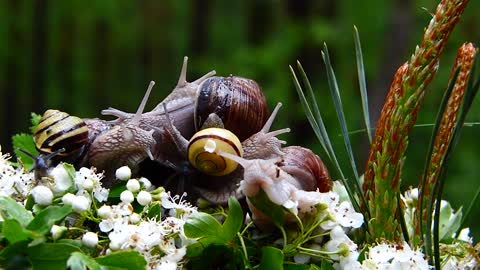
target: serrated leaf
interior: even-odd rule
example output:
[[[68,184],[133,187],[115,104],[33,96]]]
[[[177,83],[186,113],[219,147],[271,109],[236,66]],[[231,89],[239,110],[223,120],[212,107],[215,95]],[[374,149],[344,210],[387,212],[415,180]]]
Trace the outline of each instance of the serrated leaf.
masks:
[[[203,238],[207,237],[216,240],[212,242],[225,243],[224,238],[222,238],[223,233],[223,229],[219,222],[215,218],[208,214],[203,212],[199,212],[191,215],[186,222],[184,226],[184,231],[186,236],[190,238]]]
[[[282,227],[285,221],[285,216],[287,211],[281,206],[276,204],[271,201],[266,193],[262,189],[254,196],[248,198],[251,204],[259,210],[264,214],[270,218],[277,227]]]
[[[154,218],[157,220],[161,220],[161,203],[159,202],[153,202],[148,209],[147,217],[150,219]]]
[[[100,270],[101,268],[99,264],[92,258],[80,252],[73,252],[70,257],[67,261],[67,267],[72,270],[88,270],[86,269],[93,270]]]
[[[9,197],[0,197],[0,212],[3,218],[6,219],[14,219],[18,221],[21,225],[23,227],[27,226],[33,219],[33,215],[22,206],[19,204],[13,199]]]
[[[39,212],[35,218],[28,224],[27,229],[34,231],[40,234],[44,235],[49,232],[52,226],[56,223],[64,219],[68,215],[72,212],[72,207],[68,205],[63,206],[50,206]]]
[[[235,197],[230,197],[228,201],[228,206],[229,208],[228,215],[222,227],[223,227],[223,233],[225,238],[230,240],[228,240],[228,241],[232,240],[237,234],[240,230],[242,226],[244,218],[243,212],[239,202],[238,201]]]
[[[74,181],[76,173],[76,171],[75,167],[71,164],[67,163],[63,163],[63,166],[69,177],[72,181]]]
[[[95,259],[102,267],[102,269],[104,265],[108,269],[113,269],[111,268],[120,269],[146,269],[147,262],[144,257],[135,251],[123,251],[121,252],[116,252],[106,256],[98,257]]]
[[[262,256],[260,264],[258,268],[258,269],[265,270],[273,269],[282,270],[283,268],[283,263],[284,257],[283,252],[279,249],[274,247],[268,246],[263,248],[262,249]]]
[[[7,239],[10,244],[12,244],[34,238],[34,234],[30,231],[21,226],[21,224],[17,221],[13,219],[7,219],[3,221],[2,232],[3,236]]]
[[[30,262],[32,263],[33,269],[42,269],[57,270],[55,269],[63,270],[67,268],[67,261],[70,257],[72,253],[82,251],[77,247],[72,245],[61,243],[45,243],[33,247],[29,247],[26,252],[28,256]]]
[[[26,170],[31,170],[34,166],[35,161],[32,158],[25,154],[19,151],[18,149],[22,149],[27,152],[32,154],[32,155],[36,156],[39,154],[35,147],[34,141],[33,140],[33,136],[28,134],[17,134],[12,137],[12,142],[15,154],[17,158],[21,160],[21,162]]]
[[[31,115],[31,125],[30,129],[32,134],[34,134],[34,132],[39,123],[41,119],[42,115],[37,114],[32,112]]]

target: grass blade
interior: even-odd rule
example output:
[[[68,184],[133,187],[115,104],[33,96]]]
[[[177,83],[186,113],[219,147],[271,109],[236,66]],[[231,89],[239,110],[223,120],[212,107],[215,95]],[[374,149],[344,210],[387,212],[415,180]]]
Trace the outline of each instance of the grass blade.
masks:
[[[431,215],[427,215],[427,223],[424,227],[422,218],[424,210],[423,203],[424,196],[423,196],[427,181],[428,171],[430,167],[434,147],[435,139],[438,133],[442,119],[442,117],[447,107],[448,101],[450,99],[454,86],[457,77],[460,71],[460,68],[457,68],[445,92],[436,118],[436,122],[434,127],[429,145],[428,151],[426,157],[427,157],[424,168],[423,173],[423,178],[420,185],[419,190],[419,207],[417,207],[418,215],[417,217],[420,228],[425,228],[426,231],[420,233],[420,237],[425,236],[426,243],[426,247],[425,251],[427,256],[431,256]],[[429,202],[431,206],[435,200],[431,195]],[[425,213],[432,213],[432,209],[428,209]]]
[[[353,154],[353,152],[349,137],[347,125],[342,105],[337,82],[330,60],[327,46],[324,43],[324,52],[322,53],[327,71],[327,76],[334,105],[337,115],[341,129],[344,140],[345,147],[347,152],[352,169],[355,177],[354,186],[362,201],[366,206],[366,201],[363,195],[363,192],[359,182],[359,177],[358,172]]]
[[[370,119],[369,113],[368,100],[367,89],[366,85],[365,72],[363,60],[363,55],[361,47],[360,39],[357,27],[354,25],[354,37],[356,57],[357,69],[359,84],[360,91],[361,95],[365,126],[366,126],[367,133],[370,144],[372,143],[372,139]]]
[[[291,66],[290,67],[291,72],[294,80],[294,84],[297,92],[299,96],[301,104],[304,109],[308,119],[316,135],[323,147],[328,156],[330,161],[335,167],[340,176],[342,183],[345,187],[353,205],[356,211],[360,212],[360,207],[353,192],[351,188],[348,184],[339,163],[334,151],[330,140],[322,119],[321,115],[314,97],[312,88],[310,83],[304,71],[301,67],[300,63],[298,63],[301,69],[302,76],[305,83],[309,92],[309,96],[312,100],[315,105],[315,110],[317,115],[317,119],[314,117],[307,100],[303,92],[303,90],[298,80],[295,72]]]
[[[306,116],[314,131],[314,132],[322,147],[326,153],[330,161],[332,161],[332,157],[330,156],[330,152],[327,148],[322,132],[320,129],[319,125],[316,121],[315,117],[314,117],[307,100],[303,92],[303,90],[296,76],[296,74],[292,67],[290,65],[290,69],[293,77],[294,85],[300,100],[302,106],[305,112]]]

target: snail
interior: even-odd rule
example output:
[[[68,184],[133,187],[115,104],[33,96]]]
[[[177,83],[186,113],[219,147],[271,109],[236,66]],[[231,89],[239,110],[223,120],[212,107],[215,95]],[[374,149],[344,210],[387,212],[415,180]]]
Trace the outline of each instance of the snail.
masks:
[[[132,114],[111,108],[102,111],[102,114],[116,116],[117,120],[109,121],[98,119],[82,119],[71,116],[67,116],[69,120],[60,128],[53,128],[54,122],[46,122],[44,132],[39,128],[36,137],[37,148],[46,152],[51,152],[60,147],[66,148],[65,154],[55,157],[56,161],[66,161],[74,163],[76,167],[87,166],[94,166],[101,170],[105,171],[104,185],[108,187],[114,184],[114,172],[119,166],[127,165],[135,170],[140,162],[146,159],[156,159],[161,161],[175,159],[176,154],[170,140],[163,131],[155,133],[151,126],[162,128],[166,120],[162,106],[158,106],[150,112],[143,111],[154,83],[151,83],[136,113]],[[160,103],[169,102],[170,112],[182,134],[189,136],[194,132],[193,115],[194,101],[199,84],[209,77],[213,76],[216,72],[212,71],[191,83],[186,81],[186,73],[188,60],[185,56],[177,87]],[[57,141],[50,142],[50,150],[40,144],[41,140],[47,142],[46,138],[55,136],[62,137],[64,142],[69,142],[66,146]],[[70,128],[84,135],[81,140],[73,132],[67,132]],[[47,111],[42,118],[44,120],[48,119],[51,112]],[[74,119],[85,124],[80,127]],[[57,111],[59,115],[69,115]]]
[[[243,177],[239,184],[239,189],[247,197],[247,204],[251,213],[252,219],[257,226],[263,230],[271,230],[274,223],[267,214],[258,209],[251,203],[250,198],[257,196],[262,189],[268,197],[273,203],[289,209],[296,214],[302,214],[313,211],[314,207],[319,201],[320,193],[317,191],[326,192],[332,188],[332,183],[327,169],[319,157],[310,150],[299,146],[290,146],[282,149],[283,155],[268,159],[253,159],[249,160],[226,152],[220,152],[219,155],[237,162],[244,168]],[[286,222],[291,222],[295,220],[290,216],[286,216]]]
[[[67,113],[56,110],[48,109],[43,115],[34,132],[34,140],[36,148],[40,153],[47,154],[56,153],[60,148],[65,150],[58,152],[58,156],[71,156],[80,153],[85,146],[88,139],[88,129],[85,122],[80,118],[72,116]]]
[[[243,151],[243,157],[234,151],[225,152],[221,149],[214,149],[212,141],[217,140],[216,136],[212,136],[209,141],[204,139],[202,144],[192,144],[182,137],[173,125],[169,125],[167,130],[173,133],[174,140],[176,143],[180,152],[185,151],[183,155],[188,156],[194,153],[201,153],[198,148],[208,153],[205,157],[214,157],[209,162],[219,161],[223,164],[230,159],[239,162],[230,156],[235,156],[244,160],[277,160],[273,167],[282,169],[282,174],[287,174],[300,189],[308,191],[313,191],[318,189],[323,192],[330,190],[331,186],[331,181],[327,169],[319,157],[310,150],[302,147],[294,146],[283,148],[280,146],[286,143],[278,139],[277,136],[283,133],[289,132],[289,128],[268,132],[281,106],[279,102],[262,129],[245,140],[241,144]],[[244,196],[238,189],[239,184],[246,174],[244,170],[245,166],[242,166],[230,173],[223,176],[208,175],[207,171],[196,183],[196,190],[201,197],[214,204],[224,204],[231,195],[240,198]],[[261,170],[254,171],[250,170],[251,173],[260,175],[266,173]],[[209,137],[202,129],[200,132],[205,139]],[[222,156],[227,153],[228,157]],[[196,161],[199,159],[192,159]]]
[[[239,156],[243,156],[243,149],[237,136],[232,132],[226,129],[218,128],[207,128],[198,132],[190,139],[188,147],[188,160],[194,167],[201,171],[210,175],[219,176],[230,174],[237,168],[238,164],[231,160],[225,159],[218,155],[218,151],[234,153]]]
[[[143,112],[154,83],[151,82],[135,114],[112,108],[104,109],[101,114],[117,117],[109,121],[98,119],[80,119],[57,111],[59,123],[65,121],[61,128],[55,128],[55,122],[48,122],[51,112],[44,114],[44,125],[38,128],[36,138],[37,148],[45,154],[56,153],[52,158],[64,161],[69,160],[77,166],[95,166],[98,170],[105,171],[104,185],[110,187],[115,183],[114,172],[120,166],[127,165],[135,172],[145,163],[159,164],[162,168],[154,171],[159,174],[173,169],[174,174],[185,180],[177,183],[194,191],[198,196],[207,200],[214,204],[225,204],[230,196],[241,198],[245,196],[238,188],[241,180],[250,173],[243,164],[219,154],[227,152],[244,160],[276,160],[274,166],[300,183],[302,190],[315,190],[320,187],[330,188],[328,173],[320,159],[309,150],[297,147],[281,147],[286,143],[275,136],[289,132],[288,128],[273,131],[269,131],[282,103],[277,105],[268,118],[268,107],[263,92],[255,81],[237,76],[215,77],[215,70],[192,82],[187,82],[186,77],[188,60],[185,56],[177,85],[172,92],[151,111]],[[55,149],[64,149],[57,153]],[[56,137],[63,140],[52,140]]]

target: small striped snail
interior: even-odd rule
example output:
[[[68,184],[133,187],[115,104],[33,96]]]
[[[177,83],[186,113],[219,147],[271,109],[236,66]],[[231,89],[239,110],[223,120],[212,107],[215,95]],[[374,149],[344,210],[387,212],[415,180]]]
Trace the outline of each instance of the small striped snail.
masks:
[[[82,119],[57,110],[48,109],[43,115],[39,123],[34,132],[34,139],[37,150],[41,153],[46,154],[54,153],[63,148],[64,150],[58,153],[58,156],[70,156],[78,154],[81,152],[88,140],[88,128]]]
[[[243,149],[237,136],[227,129],[217,128],[207,128],[198,132],[190,139],[188,147],[188,159],[192,166],[205,173],[210,175],[219,176],[230,174],[237,168],[238,164],[231,160],[225,159],[217,154],[220,152],[227,152],[236,154],[238,156],[243,156]]]

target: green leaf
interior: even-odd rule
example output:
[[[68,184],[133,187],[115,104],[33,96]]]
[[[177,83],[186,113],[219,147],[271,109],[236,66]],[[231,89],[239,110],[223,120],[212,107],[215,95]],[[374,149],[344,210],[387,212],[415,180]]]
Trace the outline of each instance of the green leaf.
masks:
[[[184,226],[184,231],[186,236],[190,238],[202,238],[206,237],[217,240],[213,242],[222,243],[226,243],[225,239],[222,237],[223,229],[219,222],[212,216],[206,213],[200,212],[191,215],[186,222]]]
[[[38,151],[36,150],[32,135],[26,134],[17,134],[12,137],[12,142],[15,154],[17,158],[21,160],[21,162],[26,170],[31,170],[34,166],[35,161],[32,158],[25,154],[19,151],[18,149],[22,149],[30,153],[35,156],[39,155]]]
[[[439,237],[440,241],[452,240],[455,233],[459,228],[461,224],[462,216],[462,207],[454,214],[450,203],[446,202],[446,204],[441,207],[440,212],[440,216]]]
[[[365,124],[368,137],[370,144],[372,143],[372,139],[370,119],[369,114],[367,89],[366,85],[365,72],[363,60],[363,56],[360,39],[357,27],[354,25],[354,37],[356,57],[357,69],[358,78],[361,96],[364,119]]]
[[[39,123],[41,119],[42,115],[37,114],[32,112],[31,115],[31,125],[30,129],[32,134],[34,134],[34,132]]]
[[[52,270],[59,269],[63,270],[67,268],[67,261],[70,257],[72,253],[82,251],[77,247],[72,245],[61,243],[44,243],[33,247],[29,247],[26,252],[31,263],[32,263],[33,269],[47,269]]]
[[[121,252],[116,252],[106,256],[98,257],[95,260],[102,266],[106,266],[108,270],[112,268],[117,269],[146,269],[147,262],[142,255],[135,251],[123,251]]]
[[[10,244],[12,244],[34,238],[34,236],[31,231],[27,230],[23,227],[21,225],[17,220],[11,219],[6,219],[3,223],[2,229],[2,233],[4,237],[8,240]]]
[[[9,197],[0,197],[0,212],[3,218],[6,219],[14,219],[19,222],[22,227],[24,227],[33,220],[33,215],[22,206],[19,204],[13,199]]]
[[[244,219],[244,217],[242,209],[239,202],[238,201],[235,197],[230,197],[228,201],[229,211],[228,210],[228,215],[223,225],[223,234],[226,239],[230,239],[228,241],[232,240],[237,234],[240,230],[242,226]]]
[[[63,166],[69,177],[72,181],[73,182],[75,178],[76,171],[75,167],[71,164],[67,163],[63,163]]]
[[[67,205],[63,206],[50,206],[41,211],[37,215],[30,223],[27,228],[40,234],[44,235],[49,232],[51,228],[55,223],[64,219],[68,215],[72,212],[72,207]]]
[[[279,249],[274,247],[268,246],[263,248],[262,249],[262,256],[260,264],[258,269],[265,270],[273,269],[282,270],[283,268],[283,258],[284,260],[283,252]]]
[[[323,269],[318,266],[313,264],[309,265],[303,264],[285,264],[284,266],[284,270],[321,270]],[[333,267],[332,270],[334,270]]]
[[[272,219],[273,223],[278,227],[282,227],[285,221],[285,216],[287,211],[281,206],[276,204],[271,201],[266,193],[262,190],[252,197],[248,197],[250,203],[264,214]]]
[[[148,209],[147,217],[151,219],[154,218],[157,220],[161,220],[161,203],[159,202],[153,202],[149,208]]]
[[[120,184],[111,188],[109,193],[108,196],[109,199],[114,198],[115,198],[119,199],[122,192],[126,190],[126,188],[125,184]]]
[[[17,242],[14,244],[10,244],[1,250],[0,255],[0,269],[15,269],[15,267],[18,267],[19,261],[26,261],[26,259],[24,255],[25,251],[27,248],[29,241],[23,241],[21,242]],[[20,268],[23,269],[25,268]]]
[[[86,269],[95,270],[101,270],[101,268],[99,264],[92,258],[80,252],[73,252],[67,262],[67,267],[72,270],[88,270]]]

